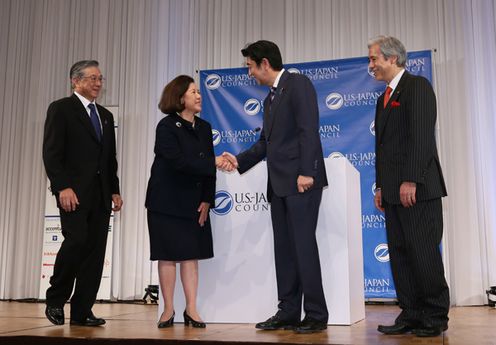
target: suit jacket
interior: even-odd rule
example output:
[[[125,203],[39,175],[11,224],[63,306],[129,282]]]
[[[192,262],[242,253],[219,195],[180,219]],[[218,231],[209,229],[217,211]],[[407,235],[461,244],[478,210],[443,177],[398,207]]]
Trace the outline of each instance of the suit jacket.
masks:
[[[105,108],[97,104],[103,131],[102,141],[98,140],[89,116],[81,101],[74,95],[52,102],[48,108],[44,131],[43,152],[44,165],[49,179],[52,193],[58,197],[58,193],[65,188],[72,188],[77,196],[81,207],[85,206],[92,202],[90,195],[96,177],[100,180],[103,193],[102,197],[107,208],[111,208],[111,194],[120,194],[117,173],[116,146],[113,115]]]
[[[156,128],[155,156],[148,185],[145,205],[148,210],[185,218],[198,218],[197,210],[201,202],[208,202],[214,208],[215,198],[216,166],[212,138],[212,130],[210,124],[206,121],[196,117],[194,129],[191,124],[176,114],[170,114],[161,120]]]
[[[314,184],[312,188],[321,188],[327,185],[327,180],[319,131],[319,116],[316,92],[311,82],[306,76],[299,74],[294,74],[284,71],[280,79],[272,104],[270,104],[270,96],[267,96],[264,102],[264,110],[263,127],[259,140],[250,148],[237,156],[240,174],[245,172],[266,157],[268,172],[268,197],[270,201],[271,189],[277,196],[282,197],[297,194],[297,175],[310,176],[314,178]]]
[[[377,101],[375,122],[376,134],[376,187],[381,188],[382,196],[384,200],[391,204],[400,204],[399,189],[402,182],[413,182],[417,183],[416,196],[417,201],[429,200],[447,195],[446,189],[436,147],[435,132],[435,127],[437,115],[435,94],[431,85],[427,79],[419,76],[414,76],[405,71],[385,108],[383,108],[384,93]]]

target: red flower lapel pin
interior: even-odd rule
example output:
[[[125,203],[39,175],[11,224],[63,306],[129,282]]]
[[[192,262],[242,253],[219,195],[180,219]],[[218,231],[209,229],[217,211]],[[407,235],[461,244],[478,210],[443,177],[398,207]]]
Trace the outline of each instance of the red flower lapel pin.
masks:
[[[397,101],[392,101],[391,104],[391,108],[399,107],[400,105],[401,104]]]

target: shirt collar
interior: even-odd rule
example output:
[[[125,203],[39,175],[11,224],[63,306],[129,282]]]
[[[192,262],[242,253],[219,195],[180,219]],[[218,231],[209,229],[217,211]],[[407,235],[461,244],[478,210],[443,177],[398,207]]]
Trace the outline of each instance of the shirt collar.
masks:
[[[391,93],[394,91],[398,84],[405,71],[405,69],[401,69],[388,85],[392,90]]]
[[[273,85],[272,86],[273,88],[277,88],[278,86],[278,84],[282,75],[285,70],[284,67],[278,74],[275,80]]]
[[[96,108],[96,105],[94,101],[92,102],[87,99],[83,96],[78,93],[79,92],[74,91],[74,93],[80,100],[85,108],[85,109],[89,107],[87,106],[90,104],[94,104]]]

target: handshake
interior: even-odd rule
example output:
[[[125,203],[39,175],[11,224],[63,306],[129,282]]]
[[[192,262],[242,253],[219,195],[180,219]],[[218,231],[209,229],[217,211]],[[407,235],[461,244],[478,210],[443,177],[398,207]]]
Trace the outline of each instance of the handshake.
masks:
[[[228,152],[225,152],[221,154],[223,155],[217,156],[215,157],[215,161],[217,169],[227,172],[231,172],[237,169],[238,168],[238,164],[237,160],[235,156]]]

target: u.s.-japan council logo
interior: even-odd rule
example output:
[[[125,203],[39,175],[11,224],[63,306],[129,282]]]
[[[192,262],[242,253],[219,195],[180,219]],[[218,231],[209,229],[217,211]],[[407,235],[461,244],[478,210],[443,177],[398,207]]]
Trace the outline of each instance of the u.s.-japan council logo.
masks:
[[[328,158],[332,159],[346,157],[340,152],[335,151],[330,154],[329,154]]]
[[[334,92],[329,94],[326,98],[325,102],[327,107],[331,110],[335,110],[339,109],[343,106],[344,102],[344,99],[342,95],[336,92]]]
[[[222,216],[227,214],[232,210],[234,202],[232,197],[230,193],[226,191],[222,190],[221,190],[216,193],[215,198],[215,206],[216,207],[211,210],[216,214]]]
[[[212,129],[212,135],[213,145],[216,146],[220,143],[221,139],[221,135],[219,131],[215,129]]]
[[[389,261],[389,254],[388,245],[384,243],[380,243],[374,250],[374,255],[376,259],[380,262],[384,263]]]
[[[259,113],[261,106],[260,102],[256,99],[255,98],[251,98],[247,100],[244,105],[244,110],[247,115],[253,116]]]
[[[221,85],[221,77],[217,74],[209,74],[206,78],[204,83],[206,88],[210,90],[214,90],[220,87]]]

